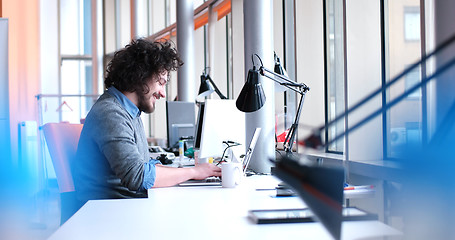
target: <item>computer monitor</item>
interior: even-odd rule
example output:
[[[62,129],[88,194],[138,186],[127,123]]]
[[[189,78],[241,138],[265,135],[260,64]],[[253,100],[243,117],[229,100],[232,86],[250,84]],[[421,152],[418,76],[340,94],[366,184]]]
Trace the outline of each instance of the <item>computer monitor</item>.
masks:
[[[195,143],[195,148],[199,149],[199,157],[203,158],[212,157],[221,157],[224,150],[227,146],[223,141],[230,141],[242,144],[241,146],[232,149],[235,154],[243,154],[245,149],[244,145],[245,141],[245,114],[237,109],[235,105],[235,100],[229,100],[207,99],[204,103],[200,105],[197,123]]]
[[[200,150],[200,146],[203,122],[204,116],[205,102],[201,102],[198,106],[198,112],[194,137],[195,135],[194,142],[194,149]]]
[[[181,137],[185,137],[194,138],[195,124],[195,102],[173,101],[167,101],[166,104],[167,128],[168,144],[168,148],[178,148],[178,143]]]

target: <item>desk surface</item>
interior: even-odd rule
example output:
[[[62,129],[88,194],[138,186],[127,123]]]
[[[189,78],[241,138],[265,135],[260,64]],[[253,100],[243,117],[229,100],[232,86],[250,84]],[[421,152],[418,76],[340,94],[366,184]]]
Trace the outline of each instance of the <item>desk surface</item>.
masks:
[[[270,176],[256,176],[245,178],[241,184],[235,188],[209,187],[177,187],[154,189],[149,189],[149,199],[101,200],[89,201],[71,218],[54,233],[49,239],[189,239],[285,239],[332,239],[330,235],[319,222],[312,223],[276,224],[261,225],[253,224],[247,217],[248,210],[255,209],[272,209],[301,208],[306,206],[298,197],[290,197],[278,198],[274,196],[275,191],[269,190],[276,186],[278,180]],[[400,232],[378,221],[357,221],[355,222],[343,222],[342,227],[342,239],[361,239],[382,236],[399,236]]]

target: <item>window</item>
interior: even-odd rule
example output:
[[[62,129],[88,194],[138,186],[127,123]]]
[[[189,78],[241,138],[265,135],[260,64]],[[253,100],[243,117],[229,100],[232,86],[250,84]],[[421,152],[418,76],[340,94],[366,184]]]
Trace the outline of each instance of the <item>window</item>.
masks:
[[[379,1],[367,1],[355,0],[345,1],[327,0],[325,9],[326,15],[326,87],[326,123],[330,123],[325,139],[329,142],[349,130],[348,135],[327,146],[326,152],[343,153],[348,160],[366,160],[381,156],[381,117],[374,118],[354,130],[351,129],[368,116],[381,107],[381,96],[377,95],[367,102],[363,102],[364,98],[372,93],[381,85],[381,55],[380,6]],[[361,106],[341,119],[345,111],[357,105]],[[333,120],[340,118],[335,123]],[[364,136],[369,136],[366,140]]]
[[[419,67],[413,68],[410,72],[405,75],[405,91],[407,91],[414,86],[419,83],[421,78],[420,79],[421,68]],[[415,99],[419,100],[422,95],[420,88],[409,95],[406,97],[409,99]]]
[[[419,0],[399,1],[367,1],[355,0],[345,1],[325,0],[325,4],[326,38],[326,70],[326,91],[325,95],[326,105],[326,123],[329,123],[347,109],[351,108],[399,74],[421,58],[421,53],[427,50],[427,42],[421,40],[421,33],[425,30],[425,26],[430,26],[430,18],[425,17],[426,22],[421,24],[421,8]],[[345,146],[343,140],[339,140],[329,146],[326,151],[347,154],[350,160],[363,160],[383,158],[396,158],[400,156],[399,150],[403,144],[419,144],[425,140],[427,111],[426,113],[425,89],[418,89],[384,113],[379,115],[357,129],[350,132],[347,138],[349,145],[357,147]],[[346,118],[330,125],[325,137],[329,141],[344,131],[346,127],[350,129],[363,119],[390,102],[421,81],[421,77],[431,71],[431,62],[412,70],[389,87],[383,95],[379,93],[374,97],[349,114]],[[426,3],[426,8],[431,10],[431,3]],[[384,15],[380,14],[384,8]],[[380,30],[384,25],[384,31]]]
[[[326,59],[326,70],[327,74],[326,79],[326,100],[327,104],[326,109],[326,121],[330,122],[345,111],[345,99],[344,95],[345,89],[345,59],[343,15],[343,1],[329,0],[326,6],[326,44],[327,42],[326,50],[327,54]],[[324,138],[329,141],[345,131],[343,118],[341,120],[328,127],[329,128]],[[341,139],[328,146],[327,151],[341,153],[344,151],[344,141]]]
[[[422,49],[420,35],[420,0],[405,1],[388,1],[388,7],[386,17],[388,23],[386,27],[387,55],[387,72],[386,81],[390,81],[400,74],[410,66],[421,58],[421,53]],[[407,97],[391,108],[387,112],[385,158],[400,158],[401,154],[401,150],[406,144],[417,143],[421,141],[422,132],[423,108],[422,90],[418,89]],[[397,80],[387,91],[387,102],[393,101],[411,87],[421,81],[422,65],[413,69],[402,78]]]
[[[93,94],[96,85],[93,83],[92,70],[92,30],[91,0],[77,0],[75,1],[59,1],[60,11],[60,31],[60,60],[61,62],[58,95],[58,99],[44,99],[44,104],[56,105],[59,115],[58,119],[47,119],[50,121],[67,121],[77,123],[85,116],[93,103],[93,98],[90,97],[78,96],[79,95]]]
[[[419,41],[420,39],[420,16],[419,7],[406,7],[405,5],[404,10],[404,37],[405,41]],[[396,3],[391,3],[394,4],[398,4]]]

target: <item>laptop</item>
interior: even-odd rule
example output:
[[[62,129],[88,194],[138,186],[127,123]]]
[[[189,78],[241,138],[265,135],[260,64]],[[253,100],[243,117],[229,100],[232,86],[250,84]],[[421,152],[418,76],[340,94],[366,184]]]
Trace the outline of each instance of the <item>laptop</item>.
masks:
[[[253,153],[255,147],[261,131],[261,128],[256,128],[249,146],[246,152],[242,162],[243,164],[243,175],[245,175],[247,169]],[[216,177],[210,177],[205,179],[199,180],[194,180],[192,179],[179,184],[177,185],[181,187],[192,186],[221,186],[221,182],[220,178]]]

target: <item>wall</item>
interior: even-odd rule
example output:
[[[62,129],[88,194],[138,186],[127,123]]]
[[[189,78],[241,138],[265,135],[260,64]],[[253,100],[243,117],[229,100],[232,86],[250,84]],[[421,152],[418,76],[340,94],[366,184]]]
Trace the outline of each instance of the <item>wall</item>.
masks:
[[[11,158],[5,157],[3,151],[0,160],[0,181],[2,192],[0,196],[0,239],[34,239],[30,234],[29,224],[32,216],[36,216],[36,203],[31,195],[33,190],[30,183],[37,184],[36,180],[31,178],[27,170],[20,166],[18,146],[18,123],[27,120],[37,121],[37,105],[35,96],[39,91],[39,52],[39,0],[4,0],[0,1],[2,17],[7,18],[9,23],[8,44],[8,65],[9,78],[7,91],[9,92],[9,122],[11,134]]]
[[[39,0],[7,0],[2,2],[2,13],[4,18],[9,18],[9,86],[11,139],[12,159],[15,164],[18,160],[18,123],[27,120],[37,121],[37,105],[35,97],[39,92],[40,72],[39,55],[40,57],[40,41],[39,36],[40,32],[39,21]]]

